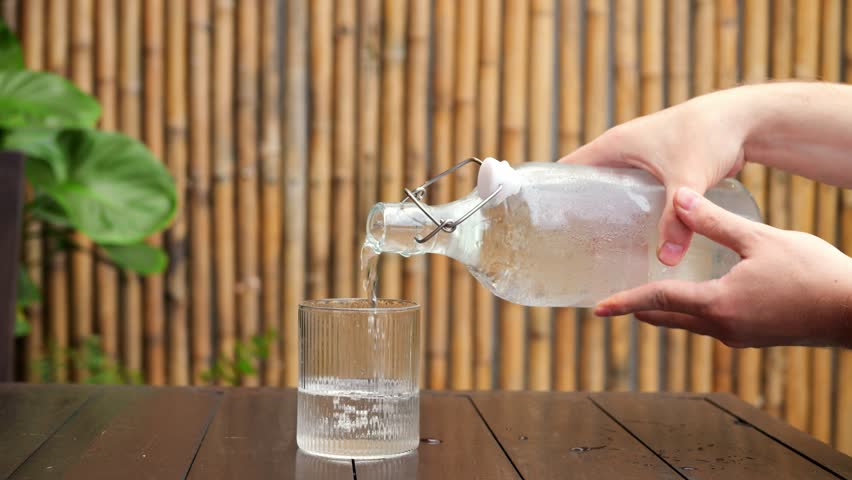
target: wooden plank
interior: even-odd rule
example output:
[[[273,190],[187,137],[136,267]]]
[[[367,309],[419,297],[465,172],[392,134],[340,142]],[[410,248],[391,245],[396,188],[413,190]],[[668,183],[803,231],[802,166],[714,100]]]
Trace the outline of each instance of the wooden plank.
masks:
[[[480,56],[478,77],[479,81],[479,97],[477,122],[479,135],[478,153],[482,158],[499,156],[499,135],[500,81],[502,18],[502,0],[483,0],[481,8],[482,19],[481,23]],[[486,390],[493,388],[495,361],[494,351],[495,339],[495,314],[496,300],[493,294],[485,287],[477,282],[475,289],[476,301],[475,305],[474,372],[476,389]]]
[[[406,71],[406,154],[405,182],[407,188],[415,188],[427,181],[428,165],[427,153],[429,127],[429,83],[431,24],[432,9],[430,0],[412,0],[409,10],[407,45],[408,52]],[[427,364],[426,359],[426,345],[429,314],[428,310],[427,273],[427,256],[420,255],[407,258],[403,264],[403,298],[417,302],[421,306],[420,319],[420,384],[425,385]]]
[[[285,248],[283,269],[285,273],[283,299],[284,347],[284,383],[288,386],[296,386],[298,377],[298,304],[304,300],[305,286],[305,255],[306,211],[304,207],[306,200],[307,146],[307,98],[308,94],[307,69],[307,48],[308,4],[303,0],[287,1],[286,22],[286,70],[284,104],[285,112],[284,126],[285,164],[285,203],[288,213],[285,218]]]
[[[448,0],[438,0],[435,4],[433,67],[432,148],[432,158],[430,175],[434,177],[452,166],[452,108],[455,64],[456,2]],[[450,272],[449,259],[441,255],[433,255],[430,259],[430,312],[427,355],[428,363],[428,386],[433,389],[445,389],[448,385],[448,347]],[[429,199],[431,204],[443,204],[450,200],[451,182],[443,181],[430,186]]]
[[[2,384],[0,388],[0,423],[3,427],[0,437],[0,448],[3,452],[0,462],[0,478],[7,478],[68,420],[70,416],[81,407],[92,392],[92,388],[74,386]]]
[[[98,389],[86,404],[42,445],[10,478],[14,479],[37,478],[70,478],[109,479],[130,475],[139,478],[183,478],[188,470],[221,399],[221,392],[172,388],[128,387],[108,387]]]
[[[812,366],[813,351],[806,347],[790,347],[788,351],[785,416],[788,422],[801,430],[808,431],[810,426]],[[805,80],[817,78],[819,61],[820,2],[797,0],[795,10],[795,51],[794,76]],[[791,229],[815,234],[815,217],[816,185],[814,181],[798,176],[792,176],[790,193],[791,199]]]
[[[453,153],[454,161],[461,161],[466,158],[479,155],[476,146],[477,77],[479,58],[479,36],[480,20],[479,1],[460,2],[457,16],[456,57],[454,97],[453,105],[454,141]],[[456,390],[470,390],[473,386],[474,279],[463,263],[454,260],[451,264],[452,287],[451,304],[451,335],[450,362],[451,366],[450,387]],[[468,167],[454,172],[452,179],[454,199],[463,198],[474,189],[476,169]]]
[[[223,401],[205,436],[188,476],[189,480],[213,478],[227,479],[262,478],[276,478],[296,472],[293,478],[352,478],[351,462],[325,462],[320,460],[312,461],[310,456],[297,455],[296,430],[297,395],[295,390],[261,389],[232,389],[227,391]]]
[[[553,119],[555,51],[555,0],[532,0],[530,15],[530,50],[536,54],[529,56],[529,136],[527,160],[535,162],[553,161]],[[528,327],[529,349],[527,363],[529,388],[535,390],[550,390],[552,386],[552,328],[553,312],[550,308],[537,307],[529,309],[529,323]]]
[[[169,257],[169,269],[166,276],[167,318],[169,329],[169,383],[175,385],[185,385],[189,383],[189,341],[187,276],[187,236],[188,230],[185,197],[188,182],[187,173],[188,149],[187,126],[188,88],[186,70],[187,22],[187,2],[183,0],[167,2],[166,20],[167,24],[166,33],[166,162],[175,182],[177,192],[178,210],[166,236],[166,247]]]
[[[664,74],[663,46],[665,29],[664,24],[664,6],[662,0],[642,0],[641,45],[641,85],[640,115],[648,115],[664,108],[663,86]],[[638,388],[642,391],[658,391],[662,386],[660,374],[661,342],[661,330],[655,326],[643,322],[638,325]]]
[[[769,67],[769,0],[750,0],[745,3],[743,25],[743,78],[746,83],[760,83],[766,80]],[[751,348],[739,351],[737,371],[737,393],[744,400],[756,406],[762,402],[761,382],[763,358],[763,350]],[[761,212],[766,216],[768,197],[768,169],[764,166],[748,161],[740,174],[740,179],[753,196]]]
[[[673,470],[642,445],[594,404],[585,394],[569,393],[549,394],[526,392],[507,394],[476,394],[472,396],[474,403],[524,479],[528,480],[558,478],[570,471],[571,478],[585,479],[598,478],[681,478]]]
[[[679,104],[688,100],[690,95],[690,57],[689,46],[691,35],[690,15],[691,15],[690,3],[677,0],[669,0],[667,9],[668,15],[668,31],[667,46],[669,50],[668,61],[668,96],[667,101],[670,106]],[[689,333],[682,329],[669,329],[666,333],[666,390],[679,392],[687,390],[687,385],[689,362],[688,354],[689,340]]]
[[[794,11],[793,0],[774,0],[772,6],[771,51],[771,77],[777,79],[788,79],[793,73],[793,29]],[[779,417],[783,414],[786,374],[786,365],[787,349],[782,347],[767,348],[764,368],[765,386],[765,409],[772,414]],[[790,229],[790,174],[778,169],[771,169],[769,176],[768,222],[773,226],[783,229]]]
[[[201,384],[203,373],[209,368],[212,359],[211,346],[211,304],[212,274],[210,245],[212,241],[210,206],[211,202],[210,181],[211,152],[210,147],[210,89],[211,60],[210,56],[212,24],[209,2],[191,2],[189,12],[189,35],[191,92],[189,96],[189,126],[190,130],[188,202],[190,222],[190,249],[189,254],[191,317],[192,338],[191,343],[191,380],[193,384]]]
[[[560,6],[559,31],[559,64],[560,86],[558,134],[558,155],[566,155],[579,147],[582,140],[582,109],[581,88],[583,76],[582,59],[582,13],[580,0],[561,0]],[[573,390],[577,388],[577,369],[578,353],[576,348],[578,327],[577,311],[572,308],[560,308],[555,311],[554,328],[555,341],[554,350],[555,388],[559,390]]]
[[[258,89],[260,45],[259,39],[260,27],[260,6],[258,0],[245,0],[237,3],[237,79],[236,83],[237,153],[237,164],[238,168],[237,185],[237,279],[236,287],[239,337],[242,342],[247,342],[260,333],[259,302],[260,288],[259,267],[260,231],[259,218],[258,153],[257,145],[258,117],[260,112]],[[248,375],[241,379],[244,385],[252,386],[260,384],[260,376]],[[316,217],[316,224],[329,223],[327,217]],[[327,90],[319,89],[314,97],[324,97]],[[326,15],[330,34],[331,15]],[[328,233],[322,237],[328,239]],[[253,362],[256,369],[257,362]]]
[[[715,393],[708,396],[709,401],[733,415],[747,422],[766,435],[770,436],[780,443],[795,451],[800,455],[824,467],[839,476],[845,478],[852,478],[852,458],[832,448],[828,445],[776,418],[771,417],[749,406],[731,394]]]
[[[609,126],[608,86],[610,82],[609,67],[609,2],[605,0],[589,0],[586,5],[586,38],[585,43],[586,67],[585,72],[584,137],[587,143],[603,133]],[[604,320],[593,315],[592,310],[585,310],[580,325],[580,372],[579,387],[584,390],[603,390],[605,386],[605,353]]]
[[[420,434],[422,441],[417,453],[417,475],[406,477],[382,477],[380,468],[372,467],[363,462],[355,462],[357,478],[465,478],[498,479],[519,478],[510,461],[505,455],[476,410],[468,397],[459,395],[423,394],[420,401]]]
[[[716,10],[714,0],[700,0],[695,3],[693,14],[693,23],[694,39],[692,55],[693,59],[693,83],[694,95],[702,95],[713,91],[716,78]],[[690,390],[704,392],[713,390],[713,339],[706,336],[690,335]]]
[[[768,437],[747,423],[701,399],[641,394],[611,394],[592,397],[596,402],[626,429],[686,478],[721,479],[750,477],[783,479],[810,478],[834,478],[831,474]]]
[[[282,162],[280,113],[279,44],[279,13],[281,6],[280,0],[263,0],[261,7],[261,41],[260,64],[261,88],[261,146],[260,157],[262,181],[261,194],[262,225],[261,262],[261,275],[262,297],[260,327],[264,333],[275,332],[274,340],[270,342],[263,367],[263,384],[268,385],[280,385],[282,377],[280,354],[282,327],[280,309],[280,296],[282,223],[283,219],[282,204],[281,166]],[[354,198],[347,198],[348,205],[354,205]]]

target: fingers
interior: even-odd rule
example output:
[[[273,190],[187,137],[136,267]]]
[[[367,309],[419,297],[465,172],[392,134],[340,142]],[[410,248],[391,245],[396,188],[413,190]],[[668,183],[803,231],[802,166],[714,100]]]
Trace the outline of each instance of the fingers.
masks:
[[[599,316],[613,316],[653,310],[684,313],[697,316],[703,316],[717,296],[717,282],[713,281],[698,283],[676,280],[667,280],[646,284],[614,295],[603,301],[595,308],[594,313]]]
[[[739,216],[716,205],[693,190],[682,186],[677,190],[674,204],[678,218],[691,230],[730,248],[742,256],[746,256],[747,251],[753,243],[754,234],[762,225]]]
[[[636,319],[654,326],[687,330],[702,335],[709,335],[713,332],[712,323],[705,319],[692,315],[674,312],[652,311],[635,312]]]
[[[664,210],[660,219],[658,227],[660,241],[657,250],[657,257],[664,264],[670,266],[674,266],[678,264],[685,254],[690,244],[693,234],[692,230],[679,219],[674,204],[674,199],[677,188],[667,188],[667,199]]]

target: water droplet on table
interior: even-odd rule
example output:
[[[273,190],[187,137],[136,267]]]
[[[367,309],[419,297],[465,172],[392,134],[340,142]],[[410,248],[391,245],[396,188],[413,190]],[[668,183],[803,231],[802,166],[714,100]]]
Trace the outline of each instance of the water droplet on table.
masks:
[[[421,438],[419,442],[430,445],[435,445],[440,444],[443,442],[439,439],[431,438]]]

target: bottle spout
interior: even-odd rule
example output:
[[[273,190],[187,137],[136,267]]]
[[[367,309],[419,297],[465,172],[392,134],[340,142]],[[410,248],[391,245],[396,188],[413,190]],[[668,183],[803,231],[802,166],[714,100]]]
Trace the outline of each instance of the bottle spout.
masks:
[[[367,229],[366,242],[376,251],[386,253],[396,253],[405,256],[428,252],[428,246],[417,242],[416,238],[429,232],[432,223],[416,205],[406,202],[404,203],[378,203],[372,207],[367,218]]]

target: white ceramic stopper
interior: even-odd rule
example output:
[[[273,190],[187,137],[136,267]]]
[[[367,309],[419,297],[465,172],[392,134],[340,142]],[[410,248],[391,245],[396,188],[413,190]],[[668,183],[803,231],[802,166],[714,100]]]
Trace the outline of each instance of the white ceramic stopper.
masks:
[[[495,191],[499,185],[503,185],[502,191],[488,204],[494,205],[503,201],[520,190],[522,179],[507,161],[499,161],[488,156],[483,162],[479,170],[477,184],[477,192],[481,199],[485,199]]]

